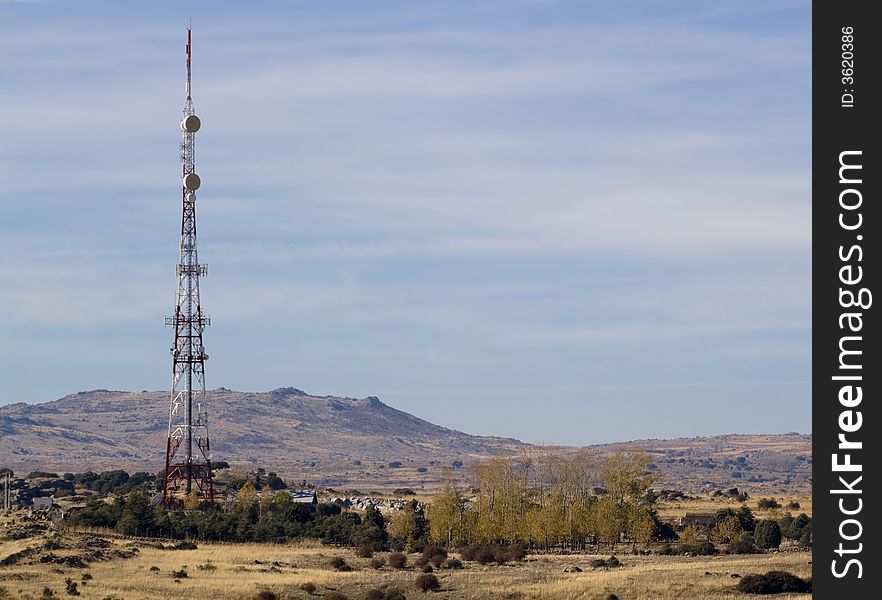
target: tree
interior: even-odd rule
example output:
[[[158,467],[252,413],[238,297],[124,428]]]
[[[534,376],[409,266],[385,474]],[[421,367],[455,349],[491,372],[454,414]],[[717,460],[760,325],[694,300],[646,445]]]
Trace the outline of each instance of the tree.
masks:
[[[498,542],[523,540],[525,536],[525,522],[524,518],[529,507],[526,472],[517,466],[511,457],[496,456],[476,467],[479,491],[475,507],[477,518],[476,537],[487,542]]]
[[[716,544],[730,544],[739,540],[744,531],[738,518],[734,515],[730,515],[715,524],[712,529],[711,534],[711,540]]]
[[[357,546],[367,546],[374,550],[382,550],[386,547],[388,540],[385,519],[377,508],[373,506],[368,506],[362,519],[362,523],[357,529],[353,536],[353,543]]]
[[[754,538],[755,542],[759,547],[764,549],[777,548],[780,544],[782,536],[780,527],[776,521],[772,520],[762,520],[757,523],[754,533]]]
[[[629,511],[627,529],[629,536],[637,543],[641,543],[648,546],[655,536],[658,528],[658,520],[654,513],[646,508],[631,506]]]
[[[690,524],[681,532],[679,537],[681,545],[684,547],[689,547],[694,546],[703,541],[704,535],[700,532],[698,528]]]
[[[737,510],[736,514],[743,529],[749,532],[754,530],[756,525],[756,519],[751,510],[748,506],[744,505]]]
[[[648,453],[644,451],[625,453],[614,453],[607,456],[602,472],[603,481],[610,495],[621,504],[628,498],[636,500],[644,496],[647,490],[657,476],[646,468],[652,463],[652,459]]]
[[[201,504],[201,499],[199,494],[197,490],[194,489],[184,497],[184,506],[185,510],[195,510],[199,508]]]
[[[155,526],[155,516],[146,494],[141,490],[135,490],[120,502],[121,512],[115,527],[117,531],[125,535],[143,535],[151,533]]]
[[[427,516],[430,526],[430,539],[451,546],[466,543],[468,536],[464,530],[466,509],[465,500],[451,478],[448,478],[441,493],[433,497],[427,508]]]
[[[597,533],[600,541],[606,542],[613,546],[619,541],[621,534],[626,530],[627,518],[626,507],[619,502],[613,495],[608,495],[599,499],[595,506],[595,524]]]

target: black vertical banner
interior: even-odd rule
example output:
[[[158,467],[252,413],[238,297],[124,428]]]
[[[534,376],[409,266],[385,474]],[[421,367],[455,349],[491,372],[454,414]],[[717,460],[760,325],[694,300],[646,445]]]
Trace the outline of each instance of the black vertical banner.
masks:
[[[828,0],[813,3],[813,160],[813,353],[813,595],[817,598],[878,598],[882,587],[882,568],[878,548],[882,543],[880,492],[882,449],[879,404],[882,400],[882,366],[879,349],[882,345],[882,329],[878,315],[882,295],[879,250],[882,233],[882,154],[880,150],[879,112],[882,108],[878,80],[882,75],[880,55],[882,24],[872,17],[870,0],[847,2]]]

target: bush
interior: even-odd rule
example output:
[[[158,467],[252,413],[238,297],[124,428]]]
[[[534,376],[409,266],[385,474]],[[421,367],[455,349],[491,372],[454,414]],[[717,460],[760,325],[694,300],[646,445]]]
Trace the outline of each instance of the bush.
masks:
[[[434,569],[430,564],[425,564],[421,569],[423,573],[431,573],[435,570]]]
[[[72,578],[67,578],[65,582],[66,586],[66,591],[67,595],[74,596],[79,596],[80,592],[78,590],[78,584],[71,579]]]
[[[458,551],[463,560],[473,561],[475,553],[475,547],[468,545],[459,548]]]
[[[197,565],[197,569],[201,571],[215,571],[217,567],[209,561],[208,561],[204,564]]]
[[[764,574],[750,574],[743,577],[739,582],[736,589],[742,593],[763,594],[794,593],[811,593],[811,582],[800,578],[788,572],[782,571],[771,571]]]
[[[608,567],[613,568],[615,568],[621,566],[621,562],[614,556],[610,556],[607,560],[606,562]]]
[[[418,589],[424,592],[436,591],[440,589],[440,583],[436,576],[432,574],[424,574],[417,577],[415,584]]]
[[[607,561],[603,559],[594,559],[590,561],[589,566],[594,569],[603,568],[607,568]]]
[[[376,556],[371,559],[370,564],[371,567],[377,570],[381,569],[386,563],[386,559],[381,556]]]
[[[323,597],[324,600],[349,600],[347,596],[341,592],[337,591],[331,591],[324,594]]]
[[[394,552],[389,554],[388,559],[388,564],[392,567],[398,569],[402,569],[406,567],[407,561],[407,556],[400,552]]]
[[[373,548],[369,545],[363,545],[358,548],[356,553],[358,557],[363,558],[373,558]]]
[[[493,559],[497,564],[502,565],[510,560],[510,554],[506,549],[502,548],[497,548],[493,550]]]
[[[489,564],[495,560],[495,554],[493,549],[485,546],[480,546],[474,553],[474,560],[483,565]]]
[[[713,543],[708,541],[704,541],[689,545],[681,545],[679,554],[691,553],[691,555],[698,556],[712,555],[716,554],[716,549]]]
[[[739,539],[729,545],[728,551],[732,554],[749,554],[756,553],[759,551],[754,542],[753,538],[750,534],[745,532],[739,538]]]
[[[174,578],[178,579],[187,578],[188,574],[186,570],[182,568],[182,569],[174,571],[171,572],[171,576]]]
[[[800,509],[800,503],[797,501],[790,501],[787,505],[788,510],[789,509],[794,510]]]
[[[386,589],[385,594],[383,600],[407,600],[405,594],[400,588],[396,587],[391,587]]]
[[[150,572],[159,572],[160,570],[160,568],[159,567],[154,565],[153,567],[152,565],[149,569]]]
[[[760,509],[777,509],[782,507],[775,499],[771,498],[760,498],[757,503],[757,507]]]
[[[449,555],[445,548],[435,545],[431,544],[426,546],[422,550],[421,555],[425,558],[430,561],[433,557],[438,556],[445,558]]]
[[[348,572],[352,571],[352,567],[341,557],[338,556],[333,558],[330,563],[333,568],[337,571],[344,572]]]
[[[256,600],[277,600],[277,596],[274,592],[267,590],[262,590],[256,595]]]
[[[367,591],[365,596],[365,600],[385,600],[385,595],[383,591],[379,589],[374,588]]]
[[[463,569],[463,564],[461,560],[454,558],[449,558],[442,564],[443,568],[448,569]]]
[[[782,537],[780,526],[776,521],[770,520],[762,520],[757,523],[754,533],[754,541],[760,548],[767,549],[779,547]]]
[[[510,560],[515,561],[523,561],[526,557],[527,553],[526,549],[523,545],[519,544],[514,544],[509,550],[509,556]]]
[[[316,592],[317,588],[315,584],[311,582],[305,582],[300,584],[299,589],[309,594],[312,594]]]

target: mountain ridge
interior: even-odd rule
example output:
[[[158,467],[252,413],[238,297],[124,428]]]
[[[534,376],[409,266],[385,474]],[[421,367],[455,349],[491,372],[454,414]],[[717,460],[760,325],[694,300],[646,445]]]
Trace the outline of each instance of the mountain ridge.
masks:
[[[356,398],[311,395],[296,387],[284,387],[264,392],[242,392],[221,388],[207,391],[213,458],[246,469],[265,467],[287,476],[327,486],[366,486],[371,489],[432,485],[443,479],[446,469],[498,454],[513,455],[544,450],[570,452],[573,446],[534,446],[509,437],[472,435],[440,426],[390,406],[375,396]],[[163,467],[168,414],[168,391],[127,391],[100,389],[70,394],[62,398],[38,404],[17,403],[0,406],[0,465],[19,471],[41,470],[82,472],[115,469],[158,472]],[[753,487],[804,488],[811,486],[811,434],[783,434],[735,434],[686,438],[637,440],[588,446],[599,454],[623,450],[646,449],[662,475],[658,484],[695,490],[746,485]]]

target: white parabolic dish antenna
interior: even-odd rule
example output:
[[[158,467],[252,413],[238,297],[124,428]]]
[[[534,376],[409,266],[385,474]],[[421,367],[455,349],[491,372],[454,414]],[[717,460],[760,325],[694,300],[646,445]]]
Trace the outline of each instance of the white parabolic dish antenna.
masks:
[[[200,187],[201,181],[198,175],[194,173],[188,173],[183,178],[183,186],[188,190],[192,191],[196,191]]]
[[[196,133],[200,129],[201,125],[201,121],[199,117],[195,115],[189,115],[184,118],[181,123],[181,127],[183,131],[190,133]]]

